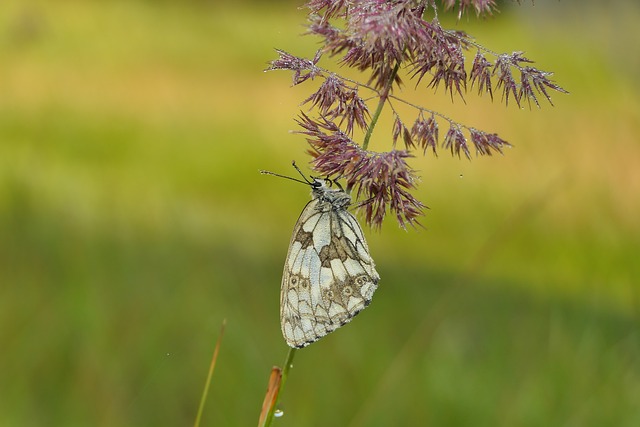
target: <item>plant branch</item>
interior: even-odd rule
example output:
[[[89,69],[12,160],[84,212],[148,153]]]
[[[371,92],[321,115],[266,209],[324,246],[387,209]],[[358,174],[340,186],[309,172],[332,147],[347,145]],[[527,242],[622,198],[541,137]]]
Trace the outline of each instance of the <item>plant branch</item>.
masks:
[[[379,96],[379,101],[376,110],[373,115],[370,124],[367,129],[363,142],[362,147],[365,151],[367,149],[371,136],[383,109],[384,105],[388,98],[390,93],[398,71],[401,63],[397,62],[385,86],[381,92]]]

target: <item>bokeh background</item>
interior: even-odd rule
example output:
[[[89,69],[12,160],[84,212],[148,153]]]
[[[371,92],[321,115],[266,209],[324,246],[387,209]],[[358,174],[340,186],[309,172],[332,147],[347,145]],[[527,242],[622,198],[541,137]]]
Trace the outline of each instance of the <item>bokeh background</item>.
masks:
[[[256,425],[271,366],[283,363],[287,348],[280,335],[278,302],[281,270],[293,224],[310,195],[306,187],[257,173],[260,168],[293,175],[291,159],[304,166],[308,160],[302,136],[287,132],[313,85],[291,88],[288,73],[262,73],[277,47],[302,55],[313,55],[317,41],[302,37],[304,13],[296,2],[4,0],[0,3],[0,426],[192,426],[222,319],[227,325],[202,426]],[[505,3],[497,16],[487,20],[443,18],[447,25],[470,32],[481,43],[498,52],[523,50],[572,94],[553,94],[554,105],[521,109],[469,93],[465,103],[425,89],[411,98],[472,126],[498,133],[515,145],[502,156],[461,161],[446,154],[413,159],[422,180],[417,196],[429,206],[422,230],[403,231],[392,221],[367,236],[382,279],[372,305],[350,324],[297,354],[275,425],[288,426],[640,426],[640,336],[638,331],[640,259],[640,188],[639,7],[635,1]],[[389,149],[386,136],[379,132],[372,149]]]

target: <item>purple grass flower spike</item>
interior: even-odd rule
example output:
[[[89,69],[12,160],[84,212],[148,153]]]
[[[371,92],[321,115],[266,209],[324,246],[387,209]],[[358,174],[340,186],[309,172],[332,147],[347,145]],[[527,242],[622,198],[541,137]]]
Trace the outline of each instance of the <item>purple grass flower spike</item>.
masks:
[[[512,145],[498,135],[459,122],[437,111],[411,103],[397,95],[406,81],[435,90],[444,89],[450,96],[464,98],[470,88],[493,99],[496,91],[506,105],[513,100],[519,108],[523,102],[540,108],[540,99],[544,98],[552,105],[550,91],[568,93],[551,79],[552,73],[535,68],[523,52],[496,53],[482,46],[464,32],[443,28],[438,18],[438,3],[434,0],[311,0],[305,4],[308,11],[307,34],[319,38],[320,48],[311,60],[278,49],[267,70],[288,70],[292,72],[294,86],[311,80],[317,82],[315,91],[302,102],[307,111],[301,111],[296,121],[309,146],[312,167],[319,174],[346,181],[346,189],[360,201],[358,205],[369,225],[379,228],[387,214],[391,213],[402,227],[420,225],[418,220],[426,207],[412,195],[419,180],[408,162],[417,153],[437,155],[440,148],[460,158],[472,159],[472,146],[476,156],[490,156]],[[495,0],[442,0],[442,12],[454,10],[458,19],[472,11],[478,16],[488,17],[498,10]],[[385,106],[391,110],[391,135],[387,138],[391,151],[371,151],[368,146]],[[319,66],[322,57],[328,57],[352,71],[343,75]],[[376,133],[376,145],[386,140]],[[441,140],[439,128],[448,129]]]

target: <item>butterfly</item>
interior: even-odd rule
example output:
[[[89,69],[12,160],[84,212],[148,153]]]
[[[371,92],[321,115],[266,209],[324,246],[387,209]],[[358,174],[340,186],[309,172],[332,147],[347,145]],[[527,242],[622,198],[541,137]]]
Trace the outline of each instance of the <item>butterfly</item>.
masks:
[[[311,201],[305,206],[294,227],[287,254],[282,278],[280,301],[280,318],[283,337],[290,347],[301,348],[314,342],[349,322],[370,303],[380,279],[361,228],[355,216],[347,210],[351,203],[351,196],[334,180],[314,178],[308,179],[293,162],[293,164],[305,181],[265,171],[261,173],[278,176],[307,184],[311,187]]]

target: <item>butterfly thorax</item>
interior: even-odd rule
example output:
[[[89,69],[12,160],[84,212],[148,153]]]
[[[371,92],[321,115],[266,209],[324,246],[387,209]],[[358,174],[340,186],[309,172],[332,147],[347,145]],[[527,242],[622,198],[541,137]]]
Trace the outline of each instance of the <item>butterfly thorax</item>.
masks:
[[[351,203],[351,198],[343,189],[334,189],[329,187],[324,180],[314,179],[312,186],[312,198],[317,200],[322,203],[322,202],[329,203],[333,208],[346,209]]]

